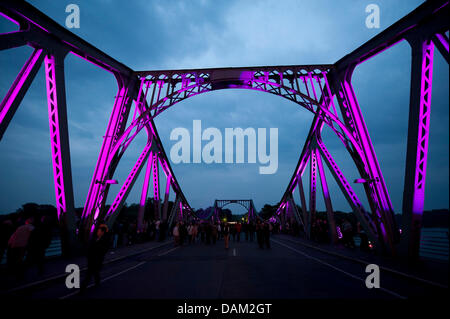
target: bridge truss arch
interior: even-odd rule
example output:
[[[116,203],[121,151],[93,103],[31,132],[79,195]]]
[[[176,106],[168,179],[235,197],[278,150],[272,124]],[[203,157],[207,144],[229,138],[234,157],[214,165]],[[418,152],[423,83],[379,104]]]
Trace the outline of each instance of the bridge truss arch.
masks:
[[[314,114],[314,119],[294,173],[279,203],[277,217],[282,221],[290,214],[303,223],[308,235],[316,210],[316,180],[320,177],[332,240],[336,240],[332,205],[324,171],[324,161],[369,237],[376,245],[396,255],[397,249],[417,258],[423,208],[428,145],[434,47],[449,61],[448,21],[449,3],[443,0],[425,2],[412,12],[334,64],[147,71],[134,71],[67,30],[26,2],[9,0],[0,2],[0,13],[18,25],[18,31],[0,34],[0,51],[27,45],[35,49],[0,104],[0,140],[40,67],[44,62],[47,94],[56,203],[59,220],[68,237],[67,242],[73,241],[75,230],[75,216],[65,95],[64,60],[67,54],[74,54],[114,75],[118,84],[118,90],[82,213],[82,223],[87,234],[91,234],[100,221],[113,224],[138,176],[146,163],[145,178],[142,188],[138,224],[141,228],[151,175],[152,176],[156,219],[167,219],[169,194],[172,188],[177,197],[170,216],[194,214],[175,177],[153,122],[153,118],[180,101],[199,94],[221,89],[241,88],[267,92],[291,100]],[[401,237],[394,219],[394,212],[389,195],[351,80],[352,73],[356,66],[403,40],[407,40],[412,49],[411,92],[403,202],[403,231]],[[364,208],[352,187],[327,150],[321,138],[321,130],[325,124],[336,134],[350,154],[359,172],[370,207]],[[147,135],[147,143],[111,205],[107,208],[106,201],[117,165],[133,140],[143,129]],[[310,163],[310,199],[307,208],[302,179],[308,163]],[[161,167],[167,180],[164,198],[161,203],[159,185]],[[297,211],[293,194],[295,189],[299,190],[301,212]],[[125,127],[131,115],[131,125]]]
[[[252,199],[234,199],[228,200],[216,199],[214,203],[214,206],[213,217],[216,221],[220,221],[219,214],[219,210],[231,204],[236,204],[240,205],[246,209],[247,210],[248,218],[248,222],[254,221],[259,217],[257,213]]]

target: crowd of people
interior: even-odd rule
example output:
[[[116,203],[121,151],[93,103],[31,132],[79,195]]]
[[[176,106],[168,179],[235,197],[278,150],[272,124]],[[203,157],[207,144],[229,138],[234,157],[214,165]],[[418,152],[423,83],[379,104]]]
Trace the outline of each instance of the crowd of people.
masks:
[[[261,249],[270,248],[270,236],[276,228],[272,223],[259,220],[256,222],[244,223],[210,222],[204,221],[200,222],[198,221],[186,223],[182,221],[177,222],[173,227],[171,233],[174,239],[175,245],[191,244],[195,244],[196,242],[203,243],[207,245],[215,245],[217,241],[224,239],[225,248],[229,249],[230,237],[233,242],[238,242],[242,241],[251,242],[256,241]]]
[[[372,247],[366,233],[358,220],[355,225],[346,218],[341,218],[336,220],[336,229],[338,237],[338,244],[340,244],[351,249],[355,249],[356,247],[354,239],[356,237],[360,237],[360,249],[364,251],[369,251]],[[330,243],[329,226],[326,218],[316,218],[311,224],[310,239],[319,243]],[[282,233],[289,234],[295,236],[306,238],[306,233],[303,225],[296,222],[287,221],[283,230]]]
[[[0,263],[6,255],[7,270],[16,275],[18,279],[22,278],[27,267],[36,266],[41,275],[44,271],[45,253],[52,240],[54,225],[55,225],[53,216],[44,215],[33,217],[27,217],[20,216],[16,219],[10,218],[3,220],[0,224]]]
[[[277,222],[271,222],[259,220],[255,222],[217,222],[194,220],[188,222],[180,221],[176,222],[171,225],[165,220],[144,221],[143,225],[138,229],[137,221],[132,219],[123,219],[116,222],[110,231],[106,225],[100,225],[88,246],[87,252],[88,262],[88,270],[85,282],[85,286],[92,276],[98,284],[99,280],[99,273],[104,256],[110,247],[115,248],[153,240],[164,241],[167,237],[173,237],[174,244],[178,246],[197,244],[214,245],[219,241],[223,241],[226,250],[230,247],[230,242],[237,243],[242,241],[249,242],[256,242],[259,249],[270,248],[270,235],[277,233],[283,233],[301,237],[305,237],[305,231],[302,224],[292,221],[287,221],[284,228]],[[52,216],[43,215],[35,217],[21,217],[14,219],[4,219],[0,224],[0,261],[6,256],[8,269],[19,278],[23,278],[26,268],[35,265],[41,275],[44,271],[45,253],[51,242],[56,224]],[[346,247],[355,248],[354,237],[359,236],[361,240],[360,249],[369,251],[370,243],[359,222],[356,223],[356,227],[348,220],[344,218],[336,221],[339,240]],[[316,218],[311,224],[310,239],[320,243],[330,242],[328,224],[326,218]]]

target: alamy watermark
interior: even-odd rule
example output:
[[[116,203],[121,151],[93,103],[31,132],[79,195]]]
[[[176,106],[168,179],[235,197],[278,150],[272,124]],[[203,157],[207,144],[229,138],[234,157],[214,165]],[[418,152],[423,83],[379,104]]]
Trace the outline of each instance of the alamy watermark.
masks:
[[[80,269],[78,265],[74,264],[68,264],[65,269],[65,272],[68,273],[67,278],[66,276],[65,284],[68,289],[79,288],[80,288]]]
[[[366,266],[365,272],[370,274],[366,277],[365,283],[367,288],[371,289],[374,288],[380,288],[380,270],[378,265],[374,264],[370,264]]]
[[[177,141],[170,149],[170,159],[174,164],[185,163],[234,163],[234,156],[236,159],[236,163],[244,163],[245,157],[245,141],[247,141],[247,163],[256,163],[257,158],[260,165],[259,170],[259,174],[275,174],[278,168],[278,128],[269,128],[269,147],[267,147],[267,128],[259,128],[255,129],[250,127],[245,129],[239,128],[225,128],[225,133],[224,144],[222,132],[218,129],[213,127],[209,127],[202,131],[201,120],[193,120],[192,135],[192,144],[191,141],[191,134],[189,130],[181,127],[175,128],[171,131],[170,140]],[[202,141],[209,141],[203,146]]]
[[[370,14],[366,17],[365,23],[366,27],[370,29],[375,28],[377,29],[380,28],[380,9],[378,5],[376,4],[370,4],[366,6],[365,11],[365,12]]]
[[[70,14],[66,17],[65,23],[66,27],[70,29],[75,28],[80,28],[80,9],[78,5],[74,4],[70,4],[66,6],[65,12]]]

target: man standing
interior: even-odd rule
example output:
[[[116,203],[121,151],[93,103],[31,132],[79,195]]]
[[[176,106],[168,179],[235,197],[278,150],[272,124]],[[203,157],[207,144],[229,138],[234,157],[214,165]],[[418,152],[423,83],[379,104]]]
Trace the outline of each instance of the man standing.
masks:
[[[32,232],[35,228],[32,223],[33,223],[33,218],[28,218],[25,222],[25,224],[17,228],[17,229],[10,238],[8,242],[7,262],[10,269],[14,271],[18,279],[20,279],[23,277],[25,269],[24,268],[23,261],[25,253],[28,247],[29,239]]]
[[[230,227],[228,223],[227,223],[225,224],[224,224],[222,229],[225,245],[225,249],[228,249],[229,247],[229,241],[230,231]]]
[[[159,220],[158,219],[155,223],[155,240],[158,241],[160,240],[160,227],[161,221]]]
[[[257,240],[259,247],[259,248],[263,249],[264,247],[263,229],[263,225],[260,220],[258,220],[256,226],[256,232]]]
[[[240,238],[241,230],[242,226],[240,222],[239,221],[236,225],[236,231],[237,241],[240,242]]]
[[[267,222],[265,222],[263,227],[262,234],[263,239],[262,239],[266,248],[270,249],[270,237],[271,227],[269,223]]]
[[[92,276],[94,276],[95,283],[96,287],[100,285],[100,270],[101,270],[105,254],[109,248],[109,239],[107,235],[108,228],[105,224],[101,224],[97,230],[96,236],[91,242],[88,248],[87,261],[88,259],[88,266],[87,273],[85,279],[81,285],[81,293],[85,291],[90,281]]]

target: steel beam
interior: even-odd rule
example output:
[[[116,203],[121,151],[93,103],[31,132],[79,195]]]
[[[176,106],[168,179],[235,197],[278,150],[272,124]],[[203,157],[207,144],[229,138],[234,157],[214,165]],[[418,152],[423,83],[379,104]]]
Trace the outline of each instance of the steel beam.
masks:
[[[0,12],[4,12],[7,16],[16,21],[20,24],[21,28],[28,28],[32,26],[37,35],[33,37],[32,41],[27,40],[37,47],[47,47],[48,34],[61,46],[66,50],[72,52],[90,62],[104,69],[127,78],[132,76],[132,69],[114,59],[94,46],[60,25],[49,17],[30,4],[24,1],[10,0],[2,0],[0,4]],[[45,41],[41,42],[42,38]]]
[[[0,140],[1,140],[8,126],[19,106],[35,77],[43,61],[46,54],[43,49],[36,49],[31,55],[22,68],[0,105]]]
[[[25,36],[28,32],[29,31],[17,31],[13,32],[5,33],[0,34],[0,51],[8,49],[10,49],[22,46],[27,45],[27,40]]]
[[[147,165],[146,172],[144,180],[141,194],[140,203],[137,220],[137,227],[139,232],[143,231],[144,218],[147,199],[148,194],[148,190],[152,172],[152,168],[153,160],[152,162],[153,155],[154,154],[150,153],[147,159]]]
[[[119,86],[118,92],[115,101],[102,144],[88,193],[82,216],[84,220],[86,229],[89,232],[92,228],[92,223],[95,215],[97,215],[103,210],[109,189],[109,185],[105,184],[106,179],[112,178],[118,160],[112,161],[116,164],[109,165],[109,159],[119,136],[123,134],[124,124],[127,120],[131,106],[132,100],[130,93],[135,84],[132,80],[125,86]]]
[[[324,170],[323,165],[320,154],[317,148],[314,151],[315,153],[320,180],[327,213],[328,224],[329,228],[329,233],[332,244],[336,244],[338,240],[335,221],[334,218],[334,214],[332,204]]]
[[[433,42],[438,49],[441,54],[447,62],[448,64],[449,62],[449,40],[445,33],[437,33],[437,34],[433,36],[432,41],[433,39]]]
[[[55,191],[56,207],[58,216],[62,229],[62,237],[63,253],[67,254],[69,249],[74,245],[76,240],[75,233],[75,225],[76,221],[74,202],[70,154],[65,86],[64,71],[64,53],[57,53],[53,55],[49,54],[45,56],[45,69],[48,109],[51,149]]]
[[[306,235],[307,239],[310,239],[310,232],[309,230],[310,226],[309,219],[309,215],[307,210],[306,201],[303,185],[302,178],[301,174],[297,175],[297,183],[301,205],[303,220],[304,231]]]
[[[315,222],[316,212],[316,194],[317,162],[316,155],[314,151],[311,151],[310,154],[310,190],[309,211],[310,211],[308,231],[310,232],[311,228],[311,224]]]
[[[371,241],[376,244],[379,240],[376,226],[372,220],[371,216],[368,213],[364,208],[361,202],[358,197],[333,158],[327,149],[319,135],[316,140],[317,145],[320,152],[335,180],[337,183],[352,209],[355,215]]]
[[[158,153],[155,153],[153,157],[153,163],[152,167],[153,171],[153,182],[154,200],[154,204],[155,220],[161,220],[161,204],[160,200],[159,181],[159,176]]]
[[[162,216],[162,220],[165,221],[167,220],[167,214],[169,198],[170,193],[171,181],[171,177],[169,174],[167,177],[166,183],[166,187],[164,199]]]
[[[114,223],[116,218],[120,212],[126,199],[134,184],[144,164],[148,157],[151,152],[151,139],[144,148],[133,167],[114,200],[106,215],[106,222],[109,227],[112,227]],[[94,227],[99,217],[97,213],[94,217],[94,221],[93,225]]]
[[[403,254],[413,258],[419,258],[420,236],[425,196],[425,183],[427,163],[428,145],[430,126],[431,97],[432,93],[433,58],[434,46],[433,41],[418,38],[409,41],[412,47],[412,60],[410,101],[405,176],[403,199],[402,230],[402,236],[400,248]]]

